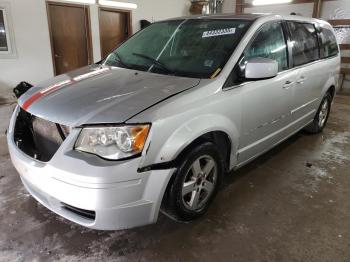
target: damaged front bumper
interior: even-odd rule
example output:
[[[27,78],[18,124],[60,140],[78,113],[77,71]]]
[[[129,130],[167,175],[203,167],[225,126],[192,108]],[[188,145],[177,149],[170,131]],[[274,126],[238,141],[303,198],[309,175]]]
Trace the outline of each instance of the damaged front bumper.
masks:
[[[19,110],[18,106],[12,117],[8,131],[7,138],[11,159],[21,178],[24,185],[31,195],[47,208],[60,215],[74,222],[89,228],[104,230],[124,229],[154,223],[157,219],[162,199],[168,183],[175,169],[163,170],[153,170],[140,173],[136,171],[140,166],[141,158],[124,161],[106,161],[95,156],[74,151],[73,147],[80,129],[73,129],[54,155],[48,162],[42,162],[31,157],[18,148],[14,140],[14,127]]]

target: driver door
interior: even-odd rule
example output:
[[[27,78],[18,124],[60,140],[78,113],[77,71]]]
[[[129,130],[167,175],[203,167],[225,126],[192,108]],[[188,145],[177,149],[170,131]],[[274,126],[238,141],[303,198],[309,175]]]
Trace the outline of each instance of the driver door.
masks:
[[[262,26],[244,52],[242,58],[239,63],[239,67],[244,70],[245,65],[250,59],[258,57],[270,58],[277,61],[279,66],[279,72],[277,76],[270,79],[251,81],[245,80],[241,86],[241,92],[242,102],[241,106],[242,112],[242,118],[241,135],[238,156],[238,165],[241,165],[272,147],[291,132],[291,127],[289,127],[291,120],[290,114],[292,105],[293,89],[297,76],[294,70],[289,70],[287,44],[281,22],[277,21],[267,23]]]

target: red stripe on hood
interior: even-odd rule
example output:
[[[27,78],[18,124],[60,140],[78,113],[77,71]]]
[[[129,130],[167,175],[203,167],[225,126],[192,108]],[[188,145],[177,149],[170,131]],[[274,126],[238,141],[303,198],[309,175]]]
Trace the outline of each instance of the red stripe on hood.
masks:
[[[22,105],[22,109],[26,110],[36,101],[42,97],[55,91],[65,86],[67,86],[75,82],[78,82],[91,77],[101,74],[106,71],[110,70],[110,68],[100,68],[100,69],[81,75],[77,76],[72,79],[66,80],[53,85],[39,91],[35,93],[25,101]]]
[[[64,86],[65,86],[73,82],[72,80],[68,80],[64,81],[49,87],[35,93],[21,105],[24,110],[27,110],[31,104],[32,104],[37,100],[43,96],[45,96],[45,95],[53,92]]]

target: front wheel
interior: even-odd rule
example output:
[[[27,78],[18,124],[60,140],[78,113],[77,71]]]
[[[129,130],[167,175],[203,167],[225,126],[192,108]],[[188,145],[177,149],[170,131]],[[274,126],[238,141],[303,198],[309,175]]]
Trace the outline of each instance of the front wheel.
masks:
[[[332,97],[328,92],[324,97],[312,123],[308,125],[305,129],[305,131],[309,132],[314,134],[322,132],[322,131],[326,125],[329,115],[331,107]]]
[[[182,159],[174,178],[167,191],[164,210],[167,214],[176,219],[184,221],[192,220],[200,216],[205,213],[218,190],[222,178],[223,166],[220,156],[216,147],[212,142],[204,142],[196,147],[185,156]]]

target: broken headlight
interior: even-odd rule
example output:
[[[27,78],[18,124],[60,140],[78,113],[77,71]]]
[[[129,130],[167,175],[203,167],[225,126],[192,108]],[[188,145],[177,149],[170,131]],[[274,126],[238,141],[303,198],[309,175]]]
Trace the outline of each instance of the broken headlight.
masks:
[[[150,125],[131,125],[129,126],[117,126],[95,127],[89,127],[83,128],[75,144],[75,150],[94,154],[109,160],[118,160],[135,156],[141,153],[143,149],[150,129]]]

